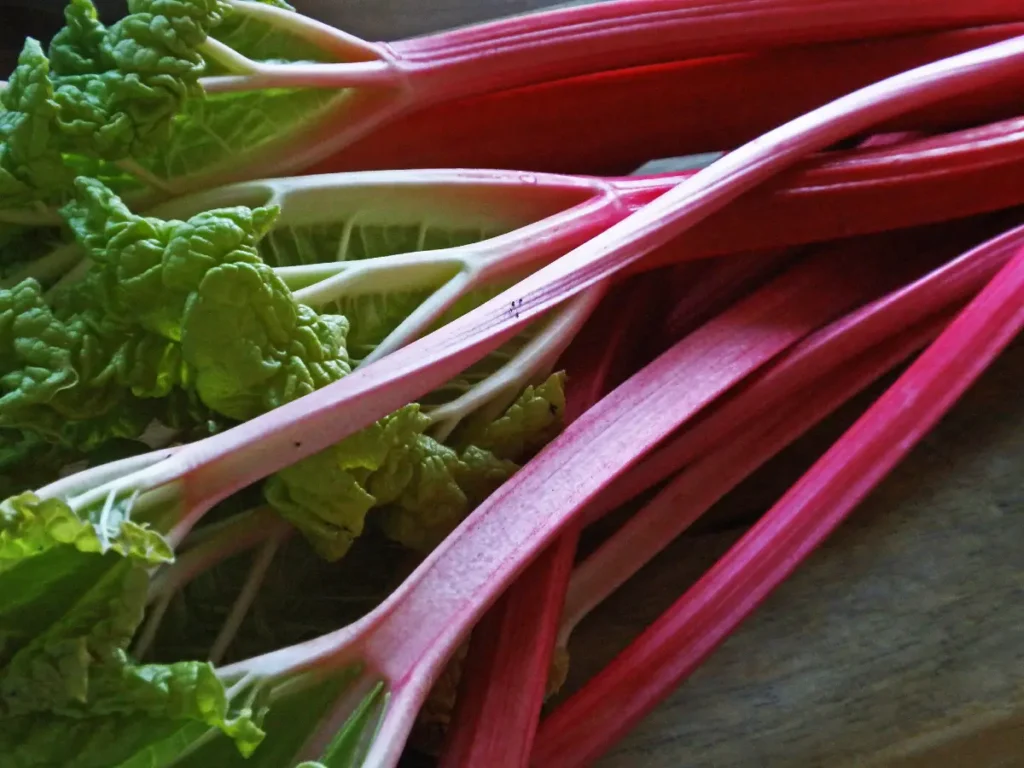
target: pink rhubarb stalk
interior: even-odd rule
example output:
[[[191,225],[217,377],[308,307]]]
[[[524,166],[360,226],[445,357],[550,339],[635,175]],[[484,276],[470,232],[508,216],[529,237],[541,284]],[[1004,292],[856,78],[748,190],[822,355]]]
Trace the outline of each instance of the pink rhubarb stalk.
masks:
[[[555,629],[562,614],[568,572],[574,556],[578,527],[570,524],[570,530],[525,572],[474,631],[470,653],[463,673],[465,681],[441,765],[450,768],[475,765],[502,766],[526,766],[551,665]],[[678,375],[698,382],[706,365],[704,338],[726,338],[723,328],[731,329],[738,341],[752,331],[744,317],[765,317],[759,307],[782,307],[810,302],[814,308],[803,308],[791,324],[791,342],[877,291],[877,283],[893,281],[890,253],[858,243],[829,249],[797,266],[717,318],[690,339],[691,348],[699,356],[695,364],[680,357]],[[574,351],[589,357],[590,366],[583,369],[582,391],[600,395],[600,384],[620,343],[635,339],[630,316],[635,318],[649,291],[636,291],[625,312],[616,312],[615,323],[594,322],[574,344]],[[700,280],[676,308],[684,314],[683,307],[704,308],[706,296]],[[733,364],[733,380],[738,382],[751,370],[768,361],[769,356]],[[718,342],[723,355],[728,355],[729,342]],[[749,272],[758,263],[739,260]]]
[[[610,484],[596,501],[584,512],[586,521],[595,520],[663,481],[702,455],[737,437],[747,422],[760,418],[818,378],[888,337],[936,312],[965,300],[984,285],[1024,242],[1024,227],[1018,227],[977,247],[910,284],[852,313],[799,344],[733,399],[727,401],[690,429],[675,436],[649,455],[628,473]],[[936,250],[940,253],[954,251],[970,234],[944,228],[923,240],[916,238],[897,238],[894,243],[912,248]],[[942,237],[946,242],[937,243],[934,237]],[[900,258],[894,254],[894,264]]]
[[[1024,62],[1024,38],[1016,38],[914,69],[857,91],[780,127],[735,150],[504,293],[426,337],[390,355],[387,364],[370,365],[336,383],[263,416],[181,450],[153,478],[163,483],[185,478],[194,514],[252,481],[320,450],[434,389],[515,334],[533,320],[578,293],[623,270],[722,208],[740,195],[804,157],[899,113],[1012,76]],[[306,438],[295,445],[294,435],[301,433]],[[216,462],[216,472],[203,471]]]
[[[389,44],[399,66],[411,78],[423,78],[424,88],[449,98],[594,72],[690,58],[700,58],[814,43],[824,43],[1016,21],[1024,18],[1019,6],[1008,0],[978,0],[968,5],[958,0],[801,0],[621,0],[538,12]]]
[[[831,376],[808,386],[770,412],[763,413],[747,424],[742,439],[725,443],[691,463],[605,543],[573,572],[566,597],[563,618],[558,634],[557,647],[563,652],[567,651],[571,634],[583,618],[746,478],[853,397],[935,338],[948,323],[953,314],[940,314],[889,339],[830,372]]]
[[[217,73],[201,78],[202,88],[211,95],[271,90],[318,89],[331,95],[316,113],[261,145],[247,148],[226,163],[163,181],[139,201],[151,204],[164,194],[178,195],[256,176],[296,174],[417,108],[490,91],[639,64],[812,42],[827,42],[1021,20],[1020,10],[1009,0],[976,0],[969,8],[956,0],[817,0],[720,0],[710,3],[691,0],[623,0],[602,5],[587,5],[395,43],[371,43],[275,5],[247,0],[226,0],[234,16],[308,42],[319,50],[323,61],[280,62],[252,60],[218,41],[215,34],[201,45],[202,53],[218,64]]]
[[[541,709],[570,574],[575,558],[579,527],[571,524],[554,545],[545,550],[523,573],[474,628],[456,706],[439,766],[446,768],[479,765],[495,766],[523,766],[528,762]],[[658,273],[637,276],[610,295],[572,343],[560,363],[569,374],[565,423],[573,422],[627,376],[622,370],[634,370],[626,358],[635,357],[639,329],[650,323],[650,304],[660,278]]]
[[[685,58],[626,69],[612,69],[610,61],[601,72],[447,101],[419,109],[382,127],[312,166],[315,172],[388,168],[486,167],[569,173],[627,174],[652,157],[669,157],[731,148],[848,92],[910,68],[1022,34],[1024,27],[1020,22],[765,50],[699,59]],[[1020,110],[1011,85],[985,88],[893,119],[893,126],[932,133],[1016,116]],[[629,115],[629,120],[609,120],[609,114]]]
[[[843,436],[717,564],[638,639],[584,689],[561,706],[542,724],[531,765],[573,768],[591,763],[699,666],[751,612],[827,538],[878,483],[909,453],[1024,327],[1024,249],[1016,255],[876,403]]]
[[[564,650],[575,627],[590,612],[744,478],[888,368],[867,361],[873,350],[908,332],[922,347],[930,332],[936,336],[943,326],[931,318],[947,315],[983,286],[1024,244],[1024,228],[1017,228],[971,251],[905,287],[854,312],[802,341],[711,415],[651,455],[609,488],[610,501],[601,498],[589,512],[607,510],[686,467],[573,573],[557,645]],[[907,354],[915,348],[897,341],[896,346]],[[893,365],[903,358],[881,355]],[[864,379],[854,374],[858,365],[864,370]],[[826,382],[838,382],[826,392]],[[906,331],[924,326],[925,331]]]

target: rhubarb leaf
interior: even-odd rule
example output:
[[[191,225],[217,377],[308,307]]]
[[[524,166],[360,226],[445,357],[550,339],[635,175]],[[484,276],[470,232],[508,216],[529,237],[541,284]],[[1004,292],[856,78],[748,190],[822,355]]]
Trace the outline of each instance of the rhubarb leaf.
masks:
[[[82,720],[102,728],[105,718],[174,721],[178,730],[200,722],[204,731],[214,727],[229,736],[243,754],[250,754],[264,736],[257,723],[261,714],[230,708],[225,689],[209,663],[188,661],[171,664],[137,664],[127,655],[127,647],[143,619],[149,580],[147,570],[138,560],[112,554],[101,556],[69,546],[27,559],[30,568],[45,558],[76,579],[48,577],[47,590],[33,592],[47,620],[33,622],[33,636],[26,637],[27,627],[10,624],[10,618],[24,614],[23,606],[1,603],[5,642],[0,671],[0,742],[7,755],[17,755],[24,749],[38,758],[37,735],[48,726],[69,728],[73,734]],[[115,765],[133,754],[136,746],[129,740],[127,745],[103,747],[102,754]],[[9,570],[0,575],[6,585],[25,583],[24,574]],[[64,753],[50,752],[41,765],[64,765]],[[10,723],[34,724],[11,732]],[[161,729],[161,741],[169,735]],[[54,611],[54,601],[62,607]]]
[[[213,766],[228,768],[278,768],[295,766],[295,757],[326,714],[350,689],[357,670],[353,668],[344,668],[320,682],[275,700],[265,714],[263,725],[266,735],[256,751],[248,759],[240,760],[237,748],[227,736],[221,735],[204,743],[176,764],[179,768],[209,768]],[[369,694],[342,731],[351,725],[364,726],[367,718],[359,719],[358,714],[380,700],[379,688]],[[356,768],[359,762],[337,763],[333,765],[349,765]],[[340,756],[346,751],[343,744],[342,750],[333,753]],[[370,707],[368,715],[375,711]]]
[[[67,188],[73,176],[63,162],[56,123],[59,106],[55,100],[49,65],[41,47],[37,41],[28,38],[7,86],[0,95],[0,209],[21,207],[38,200],[50,200],[55,192]]]
[[[260,252],[266,263],[276,267],[360,260],[455,247],[477,242],[500,233],[497,229],[461,226],[447,227],[427,221],[415,223],[383,223],[377,213],[352,214],[340,220],[327,211],[324,223],[274,226],[260,244]],[[352,326],[347,338],[353,360],[362,360],[413,311],[428,297],[430,291],[397,291],[383,284],[382,289],[338,298],[320,309],[347,317]],[[466,298],[445,315],[444,321],[463,314],[490,297],[496,290],[487,292],[479,291]]]
[[[278,473],[266,483],[265,492],[268,502],[301,530],[321,555],[333,560],[343,556],[364,528],[366,515],[373,507],[385,507],[383,523],[386,534],[406,545],[424,549],[437,543],[479,501],[511,474],[515,467],[477,449],[468,449],[461,454],[423,434],[432,422],[412,404],[325,450]]]
[[[102,25],[90,0],[72,0],[66,8],[66,25],[52,38],[48,57],[36,41],[28,40],[2,97],[3,111],[0,115],[0,208],[18,208],[37,201],[58,205],[70,196],[73,177],[85,173],[123,190],[141,186],[133,168],[139,158],[168,144],[174,123],[188,101],[202,100],[203,92],[198,80],[206,65],[199,51],[208,31],[220,21],[228,5],[220,0],[132,0],[129,15],[108,28]]]
[[[129,505],[119,503],[105,504],[91,516],[78,514],[59,499],[40,499],[29,492],[0,502],[0,654],[0,662],[21,650],[63,619],[102,575],[121,562],[136,564],[140,569],[168,562],[173,558],[170,547],[160,534],[147,526],[128,519]]]
[[[245,85],[236,91],[209,93],[186,100],[177,116],[167,144],[139,158],[140,164],[156,177],[172,185],[178,177],[230,168],[237,172],[243,163],[258,163],[261,157],[272,153],[268,146],[282,140],[327,112],[344,108],[353,90],[342,88],[298,88],[285,85],[274,88]],[[257,17],[242,6],[229,7],[210,36],[236,53],[255,61],[271,61],[279,64],[330,63],[340,61],[336,51],[319,45],[294,30],[302,26],[287,12],[279,22]],[[222,75],[228,72],[213,55],[206,54],[203,75]],[[287,8],[287,4],[263,0],[263,4]]]
[[[333,54],[294,31],[286,11],[284,23],[261,20],[222,0],[130,0],[129,14],[109,27],[102,23],[91,0],[71,0],[65,11],[65,25],[54,37],[46,54],[38,42],[29,39],[0,99],[0,209],[21,208],[38,201],[57,206],[70,197],[73,177],[88,174],[120,192],[168,192],[174,178],[207,169],[211,164],[231,163],[299,127],[311,117],[347,98],[346,89],[251,89],[236,93],[206,94],[200,77],[223,73],[215,58],[209,58],[206,43],[212,31],[222,35],[221,43],[254,59],[294,62],[335,60]]]
[[[105,317],[130,332],[134,328],[143,331],[134,350],[145,363],[133,370],[155,376],[147,381],[132,376],[127,382],[138,396],[161,397],[176,389],[194,389],[205,406],[232,419],[244,420],[308,393],[348,373],[345,318],[322,316],[297,303],[282,280],[259,258],[257,245],[277,216],[276,208],[228,208],[200,213],[185,221],[166,221],[133,214],[114,193],[96,180],[78,179],[78,199],[64,209],[69,225],[95,264],[85,280],[71,289],[79,295],[68,302],[86,307],[98,304],[105,309]]]
[[[243,756],[252,754],[263,734],[247,712],[238,713],[220,709],[220,697],[195,700],[204,711],[202,719],[186,719],[138,714],[85,717],[69,717],[48,713],[0,720],[0,748],[3,752],[6,766],[13,768],[168,768],[178,765],[216,729],[233,740],[235,751]]]
[[[519,462],[531,456],[555,437],[562,430],[565,410],[565,373],[556,373],[539,385],[529,385],[499,419],[489,422],[471,419],[460,436],[461,440],[477,445],[499,457]]]
[[[261,264],[232,263],[212,268],[205,276],[185,312],[182,346],[186,361],[196,369],[196,387],[203,402],[220,413],[238,420],[245,420],[300,397],[343,377],[350,371],[345,344],[348,323],[344,317],[321,315],[295,301],[290,291],[268,266]]]
[[[140,399],[164,396],[185,375],[175,345],[110,320],[100,306],[90,304],[87,283],[67,303],[84,302],[83,312],[49,306],[38,283],[28,279],[9,289],[0,289],[0,426],[33,431],[51,441],[88,451],[106,440],[119,437],[137,438],[151,421],[158,418],[171,425],[194,419],[188,413],[196,411],[186,399],[155,401]]]
[[[145,605],[148,577],[145,570],[125,558],[114,564],[98,579],[87,586],[68,610],[19,649],[0,671],[0,715],[7,717],[50,712],[69,715],[82,714],[94,708],[100,713],[111,704],[105,701],[116,688],[107,682],[105,695],[103,677],[117,676],[129,664],[124,652],[142,618]],[[68,551],[66,557],[90,557]]]
[[[217,40],[254,61],[329,63],[338,59],[334,54],[284,25],[276,25],[253,15],[242,12],[228,13],[214,31]],[[264,4],[290,11],[294,10],[292,6],[279,0],[256,0]]]
[[[34,715],[0,720],[0,749],[9,768],[161,768],[174,765],[181,756],[187,754],[210,729],[201,722],[184,722],[138,715],[75,719],[53,715]]]
[[[415,438],[397,448],[388,458],[388,463],[370,479],[370,488],[382,506],[380,525],[386,535],[408,547],[425,552],[436,546],[469,512],[507,479],[518,468],[511,462],[503,461],[488,452],[471,445],[460,452],[419,433]]]
[[[412,404],[328,449],[282,471],[268,481],[264,488],[268,502],[302,531],[322,556],[333,559],[343,556],[364,529],[366,517],[375,508],[379,525],[388,537],[417,551],[428,551],[438,544],[459,522],[517,469],[511,458],[522,460],[555,436],[561,428],[564,408],[564,374],[555,374],[540,386],[529,386],[498,419],[468,430],[480,443],[461,441],[456,448],[441,443],[426,434],[432,420]]]
[[[81,516],[59,499],[41,499],[30,492],[0,501],[0,579],[18,562],[35,557],[55,547],[68,547],[83,553],[104,553],[109,551],[150,564],[168,562],[173,556],[169,547],[160,535],[147,526],[130,520],[127,505],[115,504],[96,513],[95,518]]]

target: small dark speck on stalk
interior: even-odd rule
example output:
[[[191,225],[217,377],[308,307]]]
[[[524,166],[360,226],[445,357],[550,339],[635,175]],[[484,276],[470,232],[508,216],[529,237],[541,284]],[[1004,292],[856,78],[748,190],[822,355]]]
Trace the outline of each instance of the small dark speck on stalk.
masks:
[[[299,441],[295,441],[293,444],[295,448],[297,448],[301,447],[302,443]]]

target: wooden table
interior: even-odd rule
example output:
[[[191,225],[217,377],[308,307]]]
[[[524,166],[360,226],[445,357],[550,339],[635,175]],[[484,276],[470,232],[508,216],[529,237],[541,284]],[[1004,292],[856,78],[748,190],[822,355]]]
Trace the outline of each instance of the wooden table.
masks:
[[[599,763],[602,768],[758,768],[770,766],[1024,766],[1024,403],[1019,396],[1024,375],[1024,345],[1016,345],[941,426],[827,544],[683,686]],[[575,639],[568,690],[580,685],[654,618],[740,534],[735,528],[681,538],[580,628]],[[330,16],[347,30],[371,39],[389,39],[554,4],[541,0],[305,0],[331,10]],[[789,452],[720,505],[713,515],[720,521],[748,516],[766,508],[842,427],[841,418]]]

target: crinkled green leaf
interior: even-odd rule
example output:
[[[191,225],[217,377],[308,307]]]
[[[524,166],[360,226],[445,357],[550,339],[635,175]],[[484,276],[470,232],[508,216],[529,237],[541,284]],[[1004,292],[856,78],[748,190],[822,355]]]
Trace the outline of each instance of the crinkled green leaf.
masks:
[[[459,452],[425,435],[419,436],[390,454],[388,464],[371,478],[369,487],[382,505],[380,523],[386,535],[408,547],[421,551],[429,551],[454,529],[469,512],[507,479],[518,468],[511,462],[501,460],[488,452],[471,445]]]
[[[123,559],[88,586],[78,600],[62,615],[18,650],[0,672],[0,718],[34,713],[81,714],[96,708],[96,714],[107,713],[110,685],[103,686],[102,677],[118,676],[129,665],[124,651],[142,620],[144,612],[148,582],[146,570],[130,560]],[[100,691],[95,690],[97,678],[101,678]]]
[[[555,374],[538,386],[529,386],[498,420],[470,425],[455,443],[455,448],[439,444],[428,436],[420,434],[388,455],[388,468],[373,474],[367,486],[381,506],[381,526],[389,537],[409,547],[423,551],[433,548],[474,508],[479,504],[517,469],[515,462],[523,461],[556,436],[562,427],[565,403],[564,392],[565,374]]]
[[[99,579],[120,560],[120,556],[112,553],[104,556],[85,556],[70,547],[55,547],[47,550],[36,556],[7,564],[0,577],[0,666],[4,665],[22,648],[58,620],[77,602],[92,583]]]
[[[163,396],[186,375],[177,346],[134,328],[110,320],[98,306],[86,306],[81,313],[59,312],[48,304],[38,283],[28,279],[11,288],[0,290],[0,426],[32,430],[52,441],[88,449],[111,437],[137,437],[155,417],[168,422],[181,422],[189,403],[178,399],[153,404],[139,398]]]
[[[198,50],[209,29],[220,21],[227,5],[221,0],[134,0],[129,5],[130,14],[107,29],[100,24],[89,0],[76,0],[67,8],[67,25],[51,42],[51,57],[56,80],[55,100],[59,108],[57,120],[64,150],[113,160],[134,157],[169,140],[173,120],[189,99],[203,98],[198,80],[204,69],[204,61]]]
[[[235,711],[228,702],[226,692],[211,665],[203,662],[187,661],[171,664],[135,664],[125,651],[143,618],[149,581],[146,569],[135,560],[105,558],[67,548],[63,552],[66,561],[102,563],[106,568],[87,581],[80,581],[81,590],[47,626],[39,627],[35,636],[20,645],[0,670],[0,723],[11,721],[63,722],[74,732],[78,720],[102,725],[107,719],[141,718],[177,723],[176,729],[158,728],[158,744],[146,743],[144,751],[150,754],[191,723],[202,723],[204,732],[214,727],[230,738],[242,754],[251,754],[264,735],[257,723],[263,712]],[[133,757],[139,748],[129,740],[128,745],[96,745],[120,761]],[[0,724],[0,746],[10,736]],[[21,741],[15,741],[9,750],[16,754]],[[30,738],[33,731],[19,738]]]
[[[0,101],[0,208],[16,208],[39,202],[58,205],[70,196],[73,177],[85,173],[125,190],[142,185],[131,166],[137,158],[169,143],[175,119],[189,102],[204,98],[199,79],[207,66],[199,50],[209,30],[220,22],[228,5],[221,0],[131,0],[129,15],[108,28],[99,21],[91,0],[72,0],[65,10],[66,26],[53,37],[47,56],[37,42],[29,39]]]
[[[93,180],[79,179],[79,200],[65,208],[70,227],[96,263],[82,289],[86,294],[80,304],[99,296],[110,318],[129,328],[137,326],[153,335],[146,340],[153,353],[143,371],[169,371],[146,389],[133,381],[133,392],[158,397],[177,387],[193,388],[207,407],[236,420],[250,418],[310,392],[350,372],[345,345],[346,319],[320,315],[296,301],[285,284],[258,256],[257,244],[277,215],[276,208],[229,208],[200,213],[185,222],[167,221],[135,215],[107,187]]]
[[[0,414],[26,405],[50,401],[61,391],[73,387],[79,380],[73,358],[76,341],[74,331],[58,320],[44,300],[38,282],[26,280],[10,289],[0,290],[0,396]]]
[[[380,506],[384,532],[404,545],[419,549],[429,549],[448,533],[471,509],[511,475],[516,465],[498,459],[488,452],[472,446],[459,452],[423,434],[432,422],[412,404],[322,452],[288,467],[267,481],[265,491],[268,502],[301,530],[323,556],[334,559],[343,555],[363,529],[367,512]]]
[[[173,554],[167,543],[159,533],[144,525],[131,521],[125,512],[117,508],[109,512],[106,518],[95,520],[80,517],[64,502],[58,499],[41,499],[31,492],[0,501],[0,575],[18,561],[37,556],[54,547],[67,546],[84,553],[116,552],[122,556],[153,564],[171,561]]]
[[[77,199],[64,209],[65,218],[78,240],[96,265],[91,271],[98,284],[89,286],[89,298],[103,301],[108,314],[127,323],[137,324],[165,339],[180,341],[186,304],[212,268],[227,263],[260,263],[256,245],[278,214],[276,208],[229,208],[200,213],[185,222],[137,216],[108,188],[96,180],[81,178],[76,181]]]
[[[49,48],[49,55],[52,68],[55,72],[65,75],[87,74],[103,71],[102,50],[107,31],[99,19],[96,9],[90,0],[71,0],[65,7],[65,26],[54,35]]]
[[[323,557],[333,560],[342,557],[363,530],[366,513],[379,502],[366,488],[373,473],[385,466],[390,454],[414,439],[430,423],[415,406],[408,406],[327,449],[280,471],[265,483],[264,492],[269,503],[300,530]]]
[[[56,124],[59,106],[56,100],[49,64],[39,42],[28,38],[6,88],[0,94],[0,179],[0,208],[23,206],[38,200],[49,200],[55,191],[67,188],[72,178],[71,173],[62,160],[60,142]]]
[[[34,696],[53,702],[56,689],[73,698],[84,691],[88,665],[114,649],[126,647],[141,617],[147,589],[146,567],[173,560],[171,548],[158,532],[128,519],[124,504],[97,511],[96,519],[78,516],[62,501],[55,499],[42,500],[29,492],[0,502],[0,714],[17,710]],[[21,665],[21,672],[12,672],[10,664]],[[53,664],[38,661],[47,654]],[[12,699],[10,690],[22,691]]]
[[[555,373],[540,385],[529,385],[501,417],[491,422],[469,424],[460,439],[487,450],[502,458],[520,462],[531,456],[555,437],[563,427],[565,404],[565,373]]]
[[[306,306],[298,304],[282,281],[265,264],[225,264],[208,271],[185,312],[182,342],[185,359],[196,371],[196,388],[203,402],[218,412],[235,419],[248,419],[309,393],[346,375],[350,370],[344,341],[348,326],[344,317],[320,316]]]

